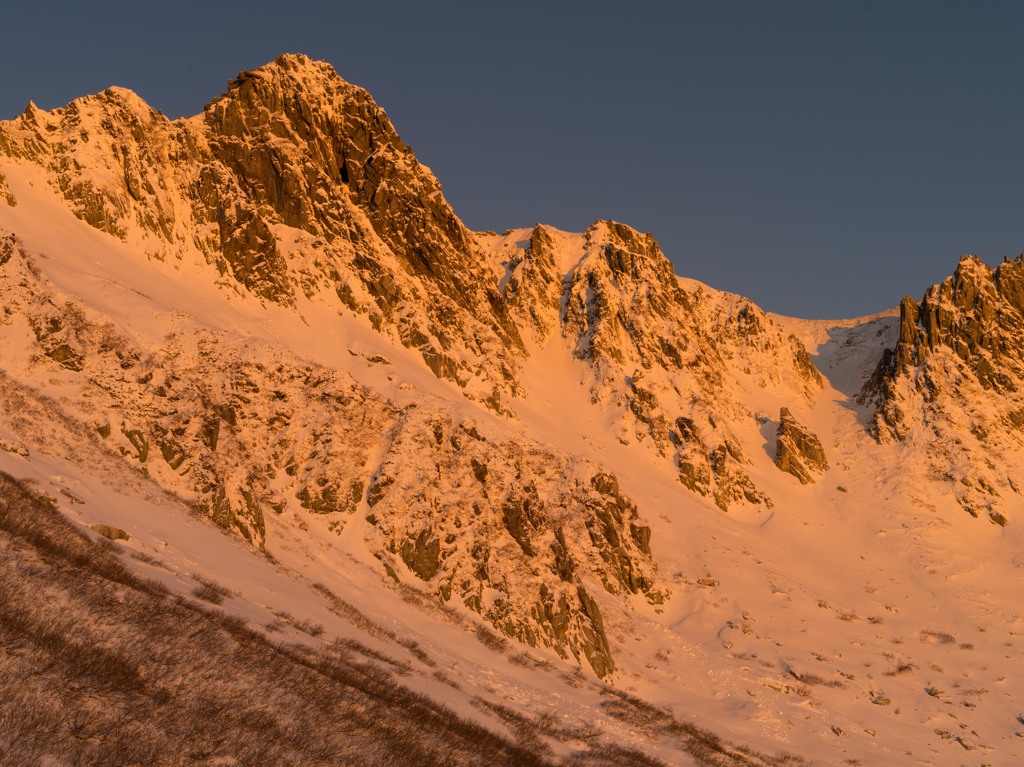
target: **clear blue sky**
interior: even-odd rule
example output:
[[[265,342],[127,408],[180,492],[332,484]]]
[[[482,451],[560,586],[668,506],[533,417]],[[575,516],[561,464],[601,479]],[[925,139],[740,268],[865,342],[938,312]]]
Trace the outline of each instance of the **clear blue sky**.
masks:
[[[457,213],[473,229],[503,229],[541,222],[577,232],[599,218],[613,218],[654,234],[680,274],[749,296],[769,311],[808,317],[852,316],[883,310],[952,272],[961,253],[976,253],[991,264],[1024,251],[1024,2],[642,2],[634,9],[621,2],[416,3],[184,1],[153,6],[143,2],[17,4],[4,10],[5,37],[0,48],[0,119],[17,115],[30,99],[46,109],[115,84],[131,88],[170,117],[197,113],[239,71],[265,63],[281,52],[300,52],[331,62],[343,78],[369,89],[419,156],[436,173]]]

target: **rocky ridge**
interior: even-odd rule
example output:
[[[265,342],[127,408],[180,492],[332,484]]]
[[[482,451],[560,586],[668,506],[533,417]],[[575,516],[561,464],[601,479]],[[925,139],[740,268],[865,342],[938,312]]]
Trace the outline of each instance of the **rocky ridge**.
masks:
[[[322,298],[368,319],[372,326],[420,352],[430,368],[500,411],[500,397],[516,391],[515,358],[522,343],[492,285],[493,280],[470,235],[443,198],[437,180],[416,159],[367,92],[342,80],[327,64],[287,54],[230,82],[228,91],[196,117],[171,121],[126,89],[113,88],[46,113],[31,104],[18,119],[0,125],[0,153],[45,166],[76,215],[97,228],[128,241],[153,258],[170,261],[193,258],[209,263],[234,286],[272,302],[293,306],[300,295]]]
[[[876,407],[872,428],[879,441],[928,442],[934,477],[955,481],[957,501],[974,517],[983,514],[997,524],[1007,524],[1001,495],[1020,493],[1016,480],[999,470],[1009,451],[1020,450],[1024,425],[1024,346],[1021,341],[1024,324],[1024,258],[1009,260],[992,269],[973,256],[964,256],[952,276],[928,289],[919,303],[908,296],[900,303],[900,333],[895,347],[886,352],[860,398]]]
[[[804,346],[748,300],[724,295],[703,286],[688,290],[680,281],[654,239],[615,221],[598,221],[577,239],[543,226],[491,236],[489,246],[508,274],[501,291],[522,323],[544,339],[558,327],[571,355],[590,366],[589,392],[592,403],[613,403],[620,407],[619,441],[649,445],[660,457],[673,463],[683,484],[725,510],[736,503],[771,504],[770,498],[756,488],[750,474],[753,463],[741,450],[741,438],[756,434],[759,414],[751,410],[749,399],[737,393],[746,389],[782,388],[794,404],[810,402],[823,383]]]
[[[736,377],[787,387],[796,399],[809,399],[822,384],[803,347],[748,301],[725,300],[709,289],[685,290],[652,236],[603,220],[575,238],[540,225],[523,238],[470,234],[448,205],[433,174],[420,165],[368,93],[343,81],[328,65],[290,54],[240,76],[197,117],[171,121],[125,89],[113,88],[46,113],[31,104],[18,119],[0,125],[0,154],[43,168],[75,216],[175,271],[197,267],[226,289],[301,313],[306,301],[330,307],[417,352],[431,372],[501,417],[514,420],[521,366],[541,344],[558,343],[590,368],[589,398],[618,407],[620,442],[645,444],[676,469],[680,483],[724,509],[739,503],[772,505],[754,482],[755,464],[739,445],[758,429],[757,415],[733,392]],[[616,667],[600,618],[602,599],[639,594],[655,604],[666,598],[651,559],[648,529],[610,471],[596,464],[520,439],[491,435],[444,408],[410,411],[335,371],[263,345],[254,357],[253,341],[174,322],[153,352],[75,299],[47,285],[13,235],[8,235],[2,252],[7,321],[29,323],[25,380],[48,368],[65,387],[64,400],[78,403],[74,417],[110,448],[216,523],[261,548],[266,545],[266,515],[321,515],[340,534],[355,514],[372,522],[371,547],[385,571],[400,581],[411,574],[441,601],[457,600],[509,636],[585,661],[603,676]],[[29,445],[29,422],[19,430]]]
[[[577,357],[593,366],[592,400],[620,402],[624,409],[620,439],[646,441],[680,468],[680,481],[724,509],[731,504],[770,502],[756,487],[735,431],[752,432],[754,416],[738,398],[728,397],[737,376],[754,376],[761,387],[781,379],[797,399],[813,396],[821,381],[803,347],[747,300],[725,307],[706,290],[685,291],[654,239],[615,222],[597,222],[585,233],[581,253],[568,254],[565,242],[545,226],[536,227],[522,248],[468,232],[447,203],[434,176],[419,163],[367,92],[342,80],[328,64],[287,54],[230,82],[227,92],[194,118],[171,121],[125,89],[113,88],[46,113],[31,104],[19,119],[0,125],[0,153],[45,166],[76,216],[170,264],[194,259],[214,267],[226,285],[290,307],[301,298],[323,302],[367,321],[377,330],[418,351],[428,368],[495,412],[514,418],[514,397],[524,394],[518,377],[530,337],[543,344],[557,329]]]
[[[828,467],[828,462],[818,437],[799,424],[787,408],[782,408],[777,429],[775,463],[782,470],[795,476],[803,485],[815,482],[815,475],[824,472]]]

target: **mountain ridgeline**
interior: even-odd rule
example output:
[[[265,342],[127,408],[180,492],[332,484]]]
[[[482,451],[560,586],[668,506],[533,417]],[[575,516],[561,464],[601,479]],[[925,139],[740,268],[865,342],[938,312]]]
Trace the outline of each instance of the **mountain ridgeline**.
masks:
[[[983,515],[1000,525],[1008,523],[1000,494],[1021,494],[1017,481],[1000,467],[1007,466],[1006,456],[1021,450],[1024,434],[1024,255],[991,268],[972,256],[963,256],[953,276],[929,288],[919,303],[908,296],[900,303],[899,338],[894,348],[886,351],[861,398],[878,406],[871,428],[879,440],[925,440],[933,446],[930,452],[935,474],[956,481],[956,497],[961,506],[975,517]]]
[[[608,414],[620,445],[656,464],[710,509],[769,511],[777,483],[814,484],[828,468],[829,435],[816,435],[801,423],[826,384],[798,336],[749,301],[679,279],[653,237],[612,221],[598,221],[578,236],[541,225],[499,234],[468,231],[369,93],[342,80],[329,65],[289,54],[240,76],[198,116],[171,121],[130,92],[116,87],[46,113],[32,105],[17,119],[0,124],[0,155],[38,170],[75,216],[176,274],[196,269],[230,301],[251,300],[303,316],[313,304],[408,351],[454,394],[451,400],[401,401],[344,372],[263,341],[218,329],[170,324],[161,338],[147,340],[49,281],[16,231],[0,232],[0,287],[6,300],[1,323],[25,335],[25,361],[0,373],[0,398],[27,453],[70,455],[83,451],[131,463],[162,488],[186,498],[197,511],[261,549],[267,545],[267,516],[321,514],[338,535],[357,519],[370,525],[367,541],[384,577],[417,583],[441,603],[457,600],[506,635],[587,663],[600,676],[616,669],[600,606],[638,598],[655,607],[670,596],[652,556],[650,527],[616,475],[616,466],[516,432],[524,403],[545,393],[529,384],[530,363],[553,347],[578,382],[578,407]],[[1023,266],[1019,260],[992,269],[966,259],[951,279],[901,306],[899,338],[863,391],[864,423],[881,440],[944,441],[961,420],[968,419],[969,449],[986,455],[1019,447],[1024,426]],[[1018,491],[1012,479],[951,449],[935,453],[938,469],[958,479],[963,508],[1006,524],[998,493]],[[61,400],[41,398],[32,381],[50,376],[63,382]],[[0,205],[18,206],[17,190],[0,175]],[[383,371],[393,360],[364,353],[361,364]]]

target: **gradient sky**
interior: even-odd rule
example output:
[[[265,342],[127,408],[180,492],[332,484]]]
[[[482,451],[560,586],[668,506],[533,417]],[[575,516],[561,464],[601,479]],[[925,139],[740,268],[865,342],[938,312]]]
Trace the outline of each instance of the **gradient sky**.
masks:
[[[437,175],[458,215],[472,228],[502,230],[541,222],[578,232],[598,218],[613,218],[654,234],[680,274],[750,297],[768,311],[814,318],[864,315],[895,306],[906,292],[919,298],[928,286],[952,272],[960,255],[974,252],[993,265],[1024,250],[1024,2],[655,2],[628,9],[622,2],[467,3],[188,1],[151,6],[143,2],[17,4],[4,10],[5,39],[0,47],[0,120],[19,114],[30,99],[48,109],[113,85],[126,86],[172,117],[197,113],[240,71],[260,65],[282,52],[298,52],[329,61],[343,78],[369,89],[418,156]]]

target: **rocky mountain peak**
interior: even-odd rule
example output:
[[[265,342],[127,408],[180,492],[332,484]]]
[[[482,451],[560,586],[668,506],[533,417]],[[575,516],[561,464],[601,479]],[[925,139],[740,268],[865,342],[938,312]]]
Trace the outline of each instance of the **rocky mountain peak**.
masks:
[[[323,177],[294,180],[321,183],[324,187],[348,185],[359,190],[366,177],[366,166],[374,154],[404,161],[414,173],[420,170],[407,146],[401,140],[383,111],[366,91],[346,82],[326,62],[314,62],[301,55],[282,55],[269,64],[243,73],[229,83],[228,91],[207,105],[203,115],[213,145],[233,163],[243,159],[240,150],[252,146],[262,154],[270,154],[277,162],[279,176],[286,162],[298,160],[315,168]],[[284,180],[260,178],[262,182],[275,181],[266,187],[267,202],[295,225],[310,231],[325,228],[312,210],[305,216],[295,214],[282,204],[281,194],[298,189],[284,189]],[[240,169],[254,171],[255,164]],[[366,197],[372,201],[374,188]]]
[[[294,307],[301,296],[336,304],[338,309],[367,317],[374,327],[422,353],[424,361],[439,376],[457,383],[467,394],[502,409],[498,398],[516,391],[515,357],[523,351],[518,331],[497,291],[493,272],[474,239],[446,202],[436,179],[417,159],[367,92],[342,80],[329,64],[287,54],[265,66],[243,73],[197,117],[170,121],[125,89],[110,89],[49,113],[31,109],[15,121],[0,124],[0,154],[26,159],[44,168],[77,217],[160,260],[205,262],[241,290],[272,302]]]
[[[328,293],[350,310],[367,316],[377,329],[395,331],[404,345],[418,349],[433,371],[500,409],[499,397],[516,391],[514,356],[522,351],[518,330],[497,293],[494,275],[476,242],[448,204],[435,177],[419,162],[366,90],[344,82],[328,64],[289,54],[263,67],[242,74],[230,84],[228,92],[205,108],[203,123],[213,161],[199,173],[203,210],[217,210],[220,245],[231,270],[251,281],[270,282],[270,295],[288,298],[297,282],[305,294]],[[291,258],[267,258],[267,242],[277,242],[281,223],[302,233]]]
[[[771,505],[770,499],[758,489],[751,475],[756,463],[739,446],[756,434],[756,416],[735,393],[749,386],[764,390],[781,389],[789,392],[795,403],[809,401],[823,384],[804,346],[749,301],[701,287],[686,289],[653,237],[613,221],[598,221],[585,232],[585,251],[565,277],[562,307],[563,335],[569,340],[575,357],[589,363],[593,371],[592,400],[619,402],[624,411],[619,438],[625,445],[634,440],[647,443],[676,466],[680,483],[725,509],[735,504]]]
[[[341,89],[360,92],[368,98],[367,91],[345,81],[328,62],[314,60],[300,53],[285,53],[278,56],[272,61],[251,70],[244,71],[228,83],[229,94],[239,100],[240,94],[247,90],[252,94],[260,93],[260,88],[252,88],[257,82],[271,86],[261,92],[264,98],[271,93],[300,96],[304,92],[311,95],[312,100],[318,101],[323,100],[322,94]],[[282,111],[283,103],[270,101],[264,104],[273,112]]]
[[[600,220],[590,226],[585,234],[591,247],[600,248],[608,267],[613,274],[627,276],[633,280],[651,281],[666,284],[674,279],[674,272],[671,262],[663,253],[653,235],[649,233],[643,234],[624,224],[609,220]]]
[[[987,388],[1017,389],[1017,380],[1024,372],[1024,350],[1016,337],[1024,316],[1024,257],[1005,261],[994,269],[973,256],[963,256],[953,275],[928,289],[919,304],[907,295],[900,304],[900,335],[884,374],[890,377],[924,364],[937,352],[950,352],[969,368],[980,383]]]
[[[228,92],[207,105],[204,116],[214,154],[237,172],[249,191],[281,217],[285,223],[315,234],[338,235],[337,214],[323,197],[342,190],[368,216],[378,236],[417,273],[434,274],[442,268],[434,257],[438,247],[446,247],[445,256],[465,256],[472,250],[466,230],[442,197],[439,183],[427,169],[420,165],[381,109],[367,92],[342,80],[328,63],[312,61],[301,55],[283,55],[268,65],[242,73],[229,84]]]
[[[100,93],[76,99],[64,107],[45,112],[32,104],[17,119],[0,123],[0,154],[22,159],[44,167],[51,175],[51,182],[67,200],[75,215],[97,228],[125,240],[130,229],[141,227],[168,243],[175,241],[174,180],[164,169],[177,157],[181,142],[178,127],[129,89],[113,87]]]
[[[995,470],[1000,453],[1017,450],[1024,441],[1024,316],[1024,257],[1006,261],[993,269],[974,256],[962,257],[954,274],[928,289],[919,303],[908,296],[901,301],[899,338],[895,346],[884,354],[873,377],[862,394],[862,400],[876,402],[873,430],[879,441],[912,441],[915,434],[931,445],[930,458],[938,474],[958,478],[957,498],[963,507],[976,516],[984,509],[993,520],[1005,520],[997,499],[1001,491],[1016,493],[1016,484]],[[994,400],[986,391],[1000,394]]]

